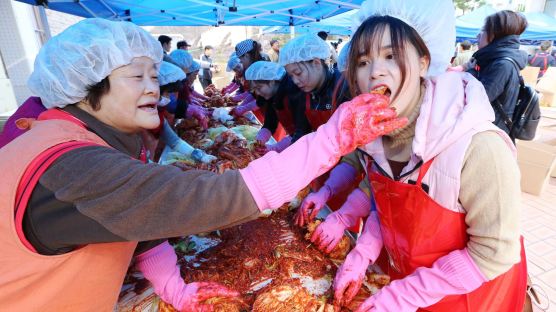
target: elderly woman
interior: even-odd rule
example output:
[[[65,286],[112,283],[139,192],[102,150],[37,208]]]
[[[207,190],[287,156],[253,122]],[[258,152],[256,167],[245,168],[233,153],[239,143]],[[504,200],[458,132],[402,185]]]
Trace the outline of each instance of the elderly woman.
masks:
[[[405,120],[394,119],[395,114],[382,100],[367,94],[347,104],[315,133],[302,138],[280,154],[271,152],[242,170],[232,170],[220,175],[205,171],[182,171],[176,167],[145,163],[145,154],[138,133],[144,129],[155,129],[160,123],[156,107],[159,99],[158,67],[162,59],[161,45],[141,28],[129,22],[114,22],[101,19],[85,19],[49,40],[39,52],[28,85],[48,109],[36,119],[17,120],[18,126],[28,130],[0,150],[0,213],[0,245],[3,249],[0,258],[0,299],[3,309],[13,311],[112,310],[130,261],[135,253],[138,267],[153,284],[155,292],[178,309],[194,311],[208,308],[202,303],[212,296],[233,296],[237,293],[213,283],[184,283],[176,263],[176,256],[170,245],[161,239],[220,229],[257,218],[262,210],[279,206],[291,198],[311,180],[335,164],[341,156],[402,124]]]

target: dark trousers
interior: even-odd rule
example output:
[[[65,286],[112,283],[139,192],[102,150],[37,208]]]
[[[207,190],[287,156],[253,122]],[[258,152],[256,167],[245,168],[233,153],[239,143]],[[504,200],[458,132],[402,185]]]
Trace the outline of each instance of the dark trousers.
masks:
[[[211,83],[212,85],[212,79],[205,79],[201,77],[199,77],[199,80],[202,86],[203,90],[207,88]]]

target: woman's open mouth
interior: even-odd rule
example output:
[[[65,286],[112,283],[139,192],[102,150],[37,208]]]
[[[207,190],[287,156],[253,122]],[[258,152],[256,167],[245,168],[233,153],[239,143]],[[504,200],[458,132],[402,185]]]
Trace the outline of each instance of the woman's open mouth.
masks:
[[[382,84],[380,85],[378,85],[372,88],[370,92],[372,94],[380,94],[389,97],[391,96],[391,91],[386,85]]]
[[[149,112],[156,112],[157,110],[157,104],[155,103],[146,103],[148,104],[140,105],[138,108],[144,111]]]

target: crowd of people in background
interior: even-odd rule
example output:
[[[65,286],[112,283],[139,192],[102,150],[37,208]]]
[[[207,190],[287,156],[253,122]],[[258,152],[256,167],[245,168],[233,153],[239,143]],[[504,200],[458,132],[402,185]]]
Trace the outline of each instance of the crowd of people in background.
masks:
[[[543,77],[549,67],[556,67],[556,49],[553,48],[553,42],[549,40],[546,40],[541,42],[539,46],[534,49],[534,52],[529,52],[533,49],[528,49],[528,54],[526,66],[538,67],[540,70],[538,76],[539,79]],[[475,52],[479,49],[479,41],[473,43],[469,40],[464,40],[456,45],[456,51],[452,60],[451,65],[455,67],[460,66],[465,66],[469,61],[473,61],[475,59],[473,56]],[[520,49],[525,48],[525,46],[520,46]]]
[[[8,173],[0,186],[6,194],[16,194],[20,176],[45,150],[76,141],[83,145],[69,147],[52,166],[36,174],[41,177],[14,219],[15,195],[0,198],[0,209],[7,217],[0,224],[1,239],[8,255],[0,275],[5,277],[0,298],[12,311],[55,303],[85,309],[96,305],[101,310],[111,310],[132,256],[159,296],[179,309],[201,308],[201,298],[239,296],[236,292],[214,282],[185,283],[176,264],[177,258],[166,238],[216,230],[258,218],[264,209],[276,209],[310,183],[314,191],[305,199],[294,220],[300,226],[312,220],[325,203],[345,192],[341,205],[318,226],[310,240],[324,252],[330,252],[345,230],[364,222],[356,245],[339,268],[334,281],[334,301],[343,306],[355,297],[370,263],[377,263],[395,281],[364,301],[357,311],[414,311],[418,309],[472,311],[521,311],[525,300],[527,272],[523,242],[519,229],[520,189],[515,145],[503,117],[513,115],[519,91],[520,71],[528,64],[546,69],[555,65],[550,42],[542,42],[539,52],[528,57],[520,48],[519,36],[526,30],[527,20],[519,13],[503,10],[487,17],[475,47],[470,41],[461,41],[457,55],[452,58],[455,39],[454,8],[451,1],[367,0],[354,18],[356,29],[350,41],[329,42],[327,32],[299,36],[287,42],[272,40],[266,53],[258,40],[247,39],[236,44],[225,69],[235,77],[221,92],[239,103],[229,112],[234,118],[252,112],[263,124],[256,136],[262,156],[241,170],[231,170],[219,175],[202,169],[183,172],[177,168],[153,163],[159,141],[199,162],[210,163],[214,157],[194,148],[177,136],[172,128],[175,119],[192,118],[206,131],[210,113],[201,103],[209,98],[192,86],[197,76],[203,89],[213,84],[213,74],[221,70],[213,60],[214,46],[205,45],[197,61],[190,55],[188,41],[180,41],[172,52],[172,38],[163,34],[156,39],[135,24],[94,18],[83,20],[47,42],[38,55],[28,86],[39,96],[28,100],[16,114],[27,122],[18,124],[19,133],[0,140],[1,171]],[[107,65],[68,70],[67,58],[80,65],[100,59]],[[67,294],[61,299],[52,297],[60,293]]]

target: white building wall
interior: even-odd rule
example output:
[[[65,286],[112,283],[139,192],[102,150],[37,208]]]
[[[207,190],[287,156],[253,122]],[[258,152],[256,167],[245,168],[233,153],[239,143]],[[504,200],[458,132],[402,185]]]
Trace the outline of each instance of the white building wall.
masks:
[[[556,0],[546,0],[545,9],[544,13],[556,18]]]
[[[46,14],[52,37],[53,36],[57,35],[70,26],[82,20],[84,18],[77,16],[73,15],[55,11],[47,9]]]
[[[40,48],[40,39],[36,31],[37,29],[36,20],[32,6],[22,3],[11,0],[7,1],[0,1],[0,51],[8,78],[15,94],[16,101],[19,105],[32,94],[27,87],[26,82],[33,69],[33,65],[34,59]],[[6,111],[14,103],[7,103],[8,99],[4,98],[0,104],[0,110]]]
[[[544,12],[545,8],[546,0],[527,0],[525,7],[526,12]]]

